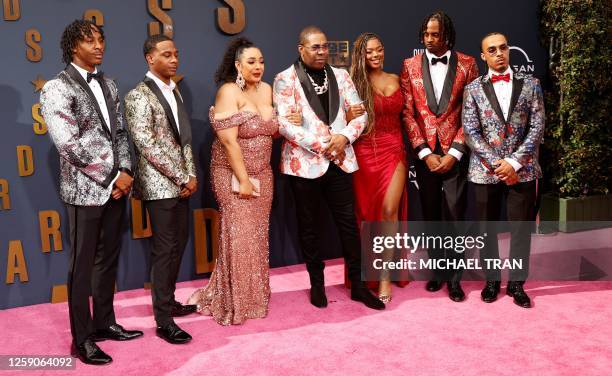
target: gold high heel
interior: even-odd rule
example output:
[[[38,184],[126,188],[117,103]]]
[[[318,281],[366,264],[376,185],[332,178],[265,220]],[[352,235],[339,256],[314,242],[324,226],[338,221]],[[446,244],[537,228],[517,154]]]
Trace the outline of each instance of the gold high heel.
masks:
[[[379,291],[378,296],[379,300],[386,304],[392,301],[392,293],[391,282],[388,280],[384,279],[380,281],[379,287]],[[381,291],[381,287],[383,287],[383,284],[384,286],[386,291]]]
[[[386,304],[390,303],[392,299],[392,295],[390,294],[381,294],[379,293],[378,297],[380,301],[381,301]]]

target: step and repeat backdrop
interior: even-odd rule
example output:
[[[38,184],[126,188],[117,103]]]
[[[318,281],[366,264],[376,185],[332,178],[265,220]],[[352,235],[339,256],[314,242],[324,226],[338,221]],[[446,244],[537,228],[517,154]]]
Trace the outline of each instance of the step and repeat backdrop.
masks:
[[[423,50],[417,36],[423,17],[436,10],[443,10],[453,19],[457,33],[456,49],[476,57],[483,71],[479,47],[481,37],[492,30],[506,33],[512,47],[510,58],[513,69],[543,77],[547,55],[539,44],[537,1],[416,1],[320,0],[300,1],[270,0],[0,0],[0,189],[0,309],[54,301],[65,301],[69,247],[67,213],[57,194],[59,161],[40,113],[39,96],[42,85],[64,68],[59,43],[63,28],[76,18],[89,18],[105,28],[107,46],[102,70],[117,81],[122,96],[142,79],[147,69],[142,53],[142,44],[149,34],[164,33],[173,37],[180,51],[181,64],[176,78],[190,113],[200,189],[192,198],[191,236],[178,280],[187,280],[204,277],[213,269],[218,227],[217,206],[209,184],[210,148],[214,137],[208,119],[208,109],[213,103],[216,89],[213,76],[229,40],[236,35],[248,36],[261,48],[266,61],[265,81],[272,83],[274,75],[292,64],[297,57],[298,32],[311,23],[322,28],[330,41],[330,58],[333,65],[348,68],[353,41],[361,32],[370,31],[380,35],[385,45],[385,70],[399,74],[402,60]],[[116,290],[146,288],[148,283],[150,227],[139,201],[132,200],[124,230]],[[287,180],[275,170],[275,196],[271,217],[270,242],[271,267],[301,263],[293,198]],[[321,225],[326,233],[327,257],[337,257],[341,254],[328,213],[323,209]],[[414,170],[410,169],[410,219],[419,219],[420,214]],[[278,171],[279,145],[278,140],[273,157],[273,167]]]

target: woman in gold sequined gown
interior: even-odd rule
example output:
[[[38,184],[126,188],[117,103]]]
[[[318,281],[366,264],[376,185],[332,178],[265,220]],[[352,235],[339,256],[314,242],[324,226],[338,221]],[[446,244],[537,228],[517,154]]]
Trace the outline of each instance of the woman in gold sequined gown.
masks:
[[[270,163],[273,136],[278,132],[278,125],[272,104],[271,86],[261,81],[264,69],[264,63],[261,51],[245,38],[237,38],[230,43],[215,78],[220,87],[215,102],[209,113],[210,122],[217,136],[213,143],[211,165],[212,186],[220,211],[219,251],[214,270],[207,286],[195,291],[189,300],[188,304],[197,304],[200,313],[212,316],[221,325],[241,324],[248,319],[266,317],[270,295],[269,278],[269,243],[268,239],[269,221],[273,192],[273,176]],[[232,174],[239,180],[239,192],[234,193],[231,186]],[[259,192],[249,178],[258,179],[260,183]],[[292,116],[294,122],[301,123],[301,117],[297,113]]]

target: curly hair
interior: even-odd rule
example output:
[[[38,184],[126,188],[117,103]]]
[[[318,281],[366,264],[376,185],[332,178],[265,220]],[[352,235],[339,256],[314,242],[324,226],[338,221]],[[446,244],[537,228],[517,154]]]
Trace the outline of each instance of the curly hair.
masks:
[[[256,47],[250,40],[244,37],[239,37],[230,41],[230,42],[224,54],[222,61],[215,74],[215,82],[218,86],[229,82],[233,82],[236,80],[238,72],[235,66],[235,61],[239,60],[245,49],[249,48]]]
[[[384,48],[384,45],[380,37],[376,34],[369,32],[361,33],[354,42],[350,74],[352,80],[359,95],[362,100],[368,115],[368,123],[361,135],[366,135],[373,131],[375,120],[374,108],[373,91],[372,86],[369,80],[368,75],[366,59],[366,47],[369,40],[378,40]]]
[[[437,20],[439,24],[441,37],[446,43],[449,50],[452,50],[455,44],[456,37],[455,30],[454,26],[450,17],[441,11],[437,11],[425,17],[421,25],[419,32],[419,42],[422,43],[424,42],[424,34],[427,29],[427,23],[431,20]]]
[[[89,20],[79,20],[77,19],[68,25],[63,31],[60,43],[62,51],[62,59],[64,63],[69,64],[72,62],[73,50],[77,47],[78,42],[82,41],[87,37],[93,38],[92,28],[98,31],[104,39],[104,32],[101,26],[96,25],[95,23]]]

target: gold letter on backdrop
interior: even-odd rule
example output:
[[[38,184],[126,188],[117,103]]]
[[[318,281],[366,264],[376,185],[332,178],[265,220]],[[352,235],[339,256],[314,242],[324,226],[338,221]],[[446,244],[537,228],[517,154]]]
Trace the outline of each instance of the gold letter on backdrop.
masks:
[[[194,218],[194,245],[195,253],[196,273],[199,274],[211,272],[213,270],[218,253],[219,216],[217,211],[213,209],[196,209],[193,214]],[[206,219],[211,220],[211,232],[212,258],[209,262],[208,255]]]
[[[37,43],[41,41],[41,35],[37,29],[28,29],[25,34],[25,42],[28,47],[30,47],[26,49],[26,55],[27,59],[31,62],[37,62],[41,60],[43,56],[41,46]]]
[[[9,184],[6,179],[0,179],[0,210],[9,210],[10,208]]]
[[[84,12],[83,17],[84,20],[89,20],[93,22],[98,26],[104,26],[104,18],[103,14],[100,10],[96,9],[89,9]]]
[[[152,233],[150,219],[148,212],[146,212],[146,227],[144,226],[143,211],[146,208],[143,208],[142,201],[131,197],[132,230],[132,238],[135,239],[147,238],[152,236]]]
[[[19,278],[22,283],[28,281],[28,275],[26,263],[24,258],[22,245],[20,240],[13,240],[9,242],[7,262],[7,267],[6,284],[10,284],[14,283],[15,275],[18,274]]]
[[[160,8],[159,4],[159,0],[147,0],[148,10],[152,16],[156,18],[159,22],[155,21],[149,22],[148,27],[148,32],[149,36],[161,34],[160,23],[163,27],[163,34],[171,38],[173,37],[173,22],[171,17],[165,12],[162,9],[167,10],[172,9],[172,0],[161,0],[161,8]]]
[[[32,107],[31,111],[32,117],[34,121],[33,126],[34,133],[38,135],[43,135],[47,133],[47,126],[40,112],[40,103],[35,103]]]
[[[63,285],[54,285],[52,288],[52,294],[51,303],[62,303],[67,301],[67,285],[65,284]]]
[[[244,30],[246,23],[246,19],[245,8],[243,0],[223,0],[230,7],[220,7],[216,9],[217,13],[217,25],[222,31],[228,34],[237,34]]]
[[[18,145],[17,148],[18,170],[20,176],[31,176],[34,172],[34,163],[33,154],[31,146],[25,145]]]
[[[3,0],[4,8],[4,19],[7,21],[15,21],[19,19],[21,15],[20,12],[20,0]]]
[[[62,235],[60,230],[61,222],[59,212],[52,210],[47,211],[39,211],[39,221],[41,241],[42,252],[47,253],[51,252],[51,245],[50,238],[53,238],[53,247],[55,251],[62,251]]]

